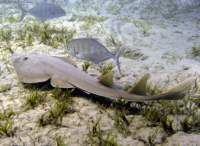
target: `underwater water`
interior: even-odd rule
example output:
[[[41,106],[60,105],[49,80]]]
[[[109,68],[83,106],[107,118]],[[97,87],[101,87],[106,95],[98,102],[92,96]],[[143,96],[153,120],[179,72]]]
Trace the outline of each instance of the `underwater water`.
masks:
[[[189,145],[196,146],[200,145],[200,0],[35,0],[0,0],[0,146],[20,145],[81,146],[170,146],[175,145],[184,146]],[[169,100],[148,100],[153,97],[162,93],[171,93],[161,97]],[[139,95],[129,99],[130,93]],[[18,56],[10,57],[17,53]],[[46,55],[53,56],[49,59]],[[51,79],[50,83],[45,81]],[[120,97],[113,98],[119,94]],[[123,94],[119,91],[124,90]]]

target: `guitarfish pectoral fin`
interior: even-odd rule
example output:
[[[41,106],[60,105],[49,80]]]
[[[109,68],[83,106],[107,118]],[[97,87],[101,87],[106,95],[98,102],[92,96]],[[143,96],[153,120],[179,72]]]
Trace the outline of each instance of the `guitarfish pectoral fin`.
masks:
[[[64,88],[76,88],[74,86],[67,82],[63,80],[61,80],[63,79],[58,76],[54,76],[52,77],[51,78],[51,84],[53,87]]]

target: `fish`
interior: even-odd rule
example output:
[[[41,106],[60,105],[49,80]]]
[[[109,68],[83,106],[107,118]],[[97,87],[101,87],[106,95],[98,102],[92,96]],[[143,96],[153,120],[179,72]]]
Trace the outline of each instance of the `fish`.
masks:
[[[125,49],[123,47],[119,49],[117,53],[114,54],[114,53],[109,52],[107,48],[104,45],[97,41],[97,39],[91,38],[78,38],[76,39],[72,39],[68,44],[66,48],[67,48],[67,52],[73,56],[77,57],[77,58],[93,62],[93,63],[98,64],[102,62],[111,58],[115,60],[117,67],[118,70],[121,75],[121,70],[120,65],[119,58],[122,53]]]
[[[54,87],[61,88],[77,88],[91,94],[102,97],[112,100],[123,99],[130,102],[140,102],[156,100],[171,100],[183,98],[187,88],[187,91],[195,81],[194,78],[187,80],[176,86],[167,92],[163,93],[159,95],[145,96],[141,95],[131,94],[121,89],[107,87],[101,84],[100,83],[97,78],[95,78],[71,64],[66,60],[60,59],[56,57],[43,54],[28,54],[30,55],[22,54],[13,54],[11,58],[14,68],[19,80],[23,83],[39,83],[44,82],[50,80],[50,84]]]
[[[29,10],[25,10],[20,3],[21,2],[18,2],[18,6],[19,8],[22,12],[20,20],[21,21],[23,20],[27,13],[31,14],[31,15],[36,17],[36,18],[42,22],[46,22],[44,21],[48,20],[64,16],[66,15],[66,13],[60,6],[53,3],[49,3],[44,0],[44,1],[41,2],[36,4],[34,7]]]

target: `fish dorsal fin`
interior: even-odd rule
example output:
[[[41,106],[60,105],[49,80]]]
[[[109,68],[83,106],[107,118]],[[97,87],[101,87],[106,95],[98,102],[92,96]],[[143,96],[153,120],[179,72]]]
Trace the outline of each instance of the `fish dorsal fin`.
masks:
[[[74,66],[77,67],[76,62],[70,58],[68,57],[63,57],[53,56],[65,62],[69,63]]]
[[[147,82],[150,77],[150,75],[149,74],[145,74],[144,76],[140,78],[136,84],[127,91],[130,93],[132,93],[140,95],[146,95],[147,93]]]
[[[55,75],[56,76],[52,76],[51,79],[51,85],[56,88],[76,88],[74,86],[64,80],[60,77]]]

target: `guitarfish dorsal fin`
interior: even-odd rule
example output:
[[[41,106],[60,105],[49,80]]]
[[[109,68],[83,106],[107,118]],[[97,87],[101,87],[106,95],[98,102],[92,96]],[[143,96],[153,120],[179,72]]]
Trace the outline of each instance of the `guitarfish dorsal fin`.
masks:
[[[150,76],[149,74],[145,74],[142,78],[140,78],[136,84],[127,91],[130,93],[132,93],[140,95],[147,95],[147,81],[149,80]]]

